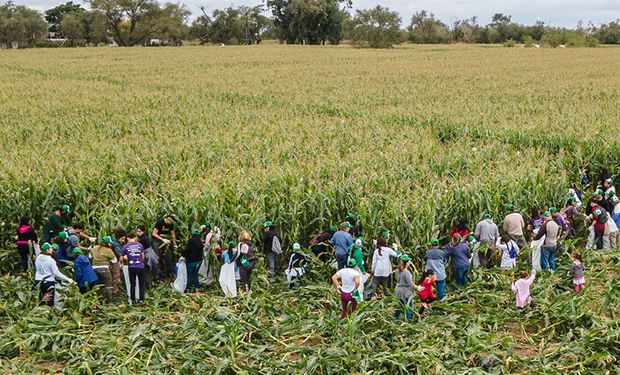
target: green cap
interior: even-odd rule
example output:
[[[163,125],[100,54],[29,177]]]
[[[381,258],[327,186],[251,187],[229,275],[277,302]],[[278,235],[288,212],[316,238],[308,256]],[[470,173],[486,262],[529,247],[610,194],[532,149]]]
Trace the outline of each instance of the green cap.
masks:
[[[545,217],[550,217],[551,215],[552,214],[548,211],[545,211],[543,215]]]
[[[384,229],[381,233],[381,237],[386,238],[384,239],[389,239],[390,235],[390,231],[386,229]]]
[[[354,215],[351,213],[347,213],[345,217],[345,218],[349,219],[347,218],[354,218]]]
[[[552,214],[557,212],[557,209],[554,207],[551,207],[547,210]]]
[[[272,227],[273,225],[272,221],[266,221],[265,223],[264,221],[263,228]]]
[[[54,244],[51,245],[51,248],[56,251],[60,250],[59,249],[59,245],[54,243]]]
[[[229,241],[228,244],[229,247],[236,247],[237,245],[238,244],[234,241]]]
[[[611,203],[618,203],[620,201],[620,197],[619,199],[618,197],[614,195],[615,196],[611,197]]]
[[[514,209],[514,205],[512,204],[507,204],[505,207],[506,210],[509,211],[513,211]]]
[[[439,240],[437,238],[433,238],[432,240],[431,238],[431,245],[436,246],[434,245],[439,245]]]
[[[604,195],[604,191],[602,189],[598,189],[594,192],[594,196],[603,195]]]
[[[347,265],[350,267],[355,267],[357,264],[356,260],[352,258],[350,258],[349,260],[348,258]]]
[[[469,235],[467,239],[469,242],[474,242],[475,240],[474,236],[473,235]]]
[[[404,255],[401,255],[400,259],[404,262],[406,262],[410,261],[410,259],[406,254],[402,254]]]
[[[492,217],[492,215],[488,213],[484,215],[483,218],[484,219],[491,219]]]
[[[197,235],[201,233],[200,229],[194,228],[191,230],[191,234],[193,235]]]
[[[294,243],[293,246],[293,250],[296,251],[301,250],[301,247],[299,243]]]
[[[348,222],[346,221],[344,222],[340,225],[344,228],[351,228],[351,224]]]
[[[61,206],[61,210],[66,213],[70,213],[70,206],[65,204]]]
[[[82,254],[82,252],[80,248],[77,247],[73,249],[72,252],[74,254]]]
[[[593,211],[595,212],[593,212],[595,216],[599,216],[603,213],[602,212],[601,210],[597,208],[597,209]]]
[[[607,180],[606,178],[606,182],[611,185],[615,182],[613,180],[612,178],[608,178]]]
[[[107,235],[102,237],[102,242],[105,243],[112,243],[112,238],[109,236]]]
[[[68,236],[67,232],[63,231],[62,230],[59,234],[59,237],[62,239],[67,239],[68,237]]]
[[[331,225],[330,225],[328,229],[330,231],[334,231],[334,232],[338,230],[337,226]]]
[[[568,202],[575,202],[577,201],[576,197],[572,196],[568,199]]]
[[[204,223],[204,225],[210,227],[211,225],[210,221],[209,220],[205,220]]]
[[[362,246],[364,242],[364,241],[362,237],[358,237],[357,239],[356,237],[355,244],[358,246]]]
[[[51,245],[47,242],[42,245],[41,245],[40,249],[44,251],[51,249]]]

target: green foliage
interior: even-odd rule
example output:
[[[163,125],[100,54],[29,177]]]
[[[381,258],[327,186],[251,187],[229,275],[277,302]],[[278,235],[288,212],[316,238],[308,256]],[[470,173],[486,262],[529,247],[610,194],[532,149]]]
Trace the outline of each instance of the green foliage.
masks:
[[[503,46],[506,47],[515,47],[517,43],[517,42],[511,39],[510,39],[505,42],[504,42]]]
[[[192,23],[191,34],[194,38],[199,39],[204,43],[242,44],[251,44],[260,42],[260,38],[263,33],[271,24],[271,20],[262,14],[263,10],[263,6],[256,6],[251,8],[246,6],[241,6],[237,8],[230,7],[223,10],[215,10],[210,18],[205,15],[198,18]]]
[[[620,19],[616,20],[607,24],[603,24],[594,32],[597,38],[601,44],[620,44]]]
[[[79,4],[75,4],[71,1],[68,2],[49,9],[45,11],[45,20],[49,23],[49,32],[60,32],[60,26],[64,16],[68,14],[84,12],[84,8]]]
[[[18,42],[21,47],[29,46],[32,47],[38,42],[44,39],[47,29],[47,25],[45,21],[38,12],[22,5],[16,5],[10,1],[0,6],[0,44],[4,44],[10,49],[12,42]]]
[[[534,41],[532,37],[528,35],[526,35],[523,40],[524,46],[530,48],[528,47],[532,47],[534,43]]]
[[[428,44],[449,43],[453,40],[451,38],[452,36],[447,25],[435,18],[433,13],[429,13],[423,10],[416,13],[412,18],[410,26],[408,28],[409,35],[408,37],[410,42],[422,44]]]
[[[366,10],[358,10],[350,25],[349,37],[353,43],[359,46],[366,46],[372,48],[390,48],[401,41],[400,28],[401,20],[397,12],[393,12],[386,8],[377,5],[375,8]]]
[[[560,34],[555,32],[551,33],[545,33],[542,38],[540,43],[544,46],[554,48],[558,47],[562,43]]]

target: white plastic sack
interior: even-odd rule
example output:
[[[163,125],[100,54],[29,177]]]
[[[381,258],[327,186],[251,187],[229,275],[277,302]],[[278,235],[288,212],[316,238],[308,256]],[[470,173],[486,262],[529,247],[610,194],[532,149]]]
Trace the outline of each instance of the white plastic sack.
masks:
[[[130,293],[131,293],[130,279],[127,265],[123,265],[122,267],[122,271],[124,278],[125,286],[127,293],[128,302],[131,303]],[[136,283],[135,300],[138,301],[139,299],[139,285],[137,280],[136,279]]]
[[[177,275],[175,281],[171,285],[174,290],[178,292],[183,293],[187,286],[187,269],[186,264],[183,260],[179,260],[176,265],[177,269]]]
[[[199,283],[202,284],[207,285],[211,285],[214,281],[213,268],[210,264],[208,260],[208,254],[202,261],[198,271]]]
[[[480,247],[480,242],[475,242],[471,256],[470,262],[471,262],[473,268],[476,269],[480,267],[480,262],[477,249]]]
[[[585,248],[585,250],[587,250],[592,249],[594,245],[594,241],[595,235],[594,230],[592,226],[588,227],[589,233],[587,240],[587,244]]]
[[[360,284],[357,290],[359,293],[360,297],[360,301],[363,301],[364,295],[364,290],[366,281],[367,282],[371,275],[370,273],[362,273],[358,268],[358,271],[360,275]]]
[[[542,238],[536,241],[532,241],[530,245],[531,251],[532,264],[532,268],[537,271],[541,271],[541,247],[544,243],[546,236],[543,236]]]
[[[334,259],[332,263],[330,264],[330,268],[334,270],[338,270],[338,264],[336,260]]]
[[[62,293],[65,288],[60,282],[56,282],[54,288],[54,292],[53,296],[54,306],[55,309],[62,309],[64,305],[64,297]]]
[[[237,290],[235,278],[235,262],[231,263],[227,263],[222,265],[219,277],[220,286],[224,294],[229,297],[237,297]]]

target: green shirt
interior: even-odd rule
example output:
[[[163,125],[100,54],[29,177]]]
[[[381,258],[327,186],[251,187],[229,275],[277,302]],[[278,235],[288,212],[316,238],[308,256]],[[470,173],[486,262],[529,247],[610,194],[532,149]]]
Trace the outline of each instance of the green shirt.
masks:
[[[45,224],[43,228],[43,232],[44,234],[48,234],[52,237],[56,236],[57,234],[63,230],[64,230],[64,224],[62,218],[58,216],[54,213],[53,213],[48,217],[48,221]]]
[[[352,245],[349,249],[350,258],[355,259],[357,265],[360,270],[364,273],[366,272],[364,265],[363,258],[363,254],[361,249],[354,245]]]

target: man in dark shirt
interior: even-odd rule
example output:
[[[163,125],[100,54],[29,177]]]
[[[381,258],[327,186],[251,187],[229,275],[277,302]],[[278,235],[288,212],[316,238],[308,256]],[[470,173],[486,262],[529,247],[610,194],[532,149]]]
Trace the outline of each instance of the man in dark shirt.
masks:
[[[277,263],[277,255],[273,250],[273,245],[274,237],[280,238],[280,236],[276,229],[274,224],[270,221],[266,221],[263,226],[264,232],[262,241],[265,254],[267,262],[269,269],[269,273],[270,277],[274,277],[276,275]]]
[[[173,253],[176,246],[176,236],[174,228],[174,221],[172,215],[167,215],[156,223],[152,231],[152,241],[151,246],[157,255],[159,261],[159,278],[162,279],[172,274],[175,262]]]

